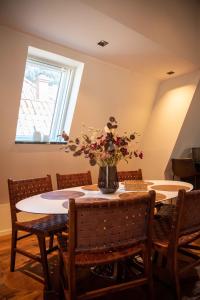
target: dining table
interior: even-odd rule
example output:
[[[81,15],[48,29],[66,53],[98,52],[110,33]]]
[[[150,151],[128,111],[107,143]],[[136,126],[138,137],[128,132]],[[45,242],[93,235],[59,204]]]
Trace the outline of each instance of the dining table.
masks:
[[[90,201],[90,199],[98,198],[102,199],[123,199],[132,198],[139,195],[147,193],[151,190],[156,190],[156,206],[162,203],[166,203],[177,197],[179,189],[185,189],[186,191],[190,191],[193,189],[193,185],[189,183],[181,181],[163,180],[144,180],[141,182],[146,184],[147,188],[146,190],[127,190],[124,183],[120,181],[118,190],[112,194],[102,194],[97,185],[95,184],[64,189],[60,190],[56,190],[29,197],[22,200],[16,203],[16,208],[21,211],[30,213],[39,214],[64,214],[68,213],[68,202],[70,198],[74,198],[80,201],[85,200]]]
[[[94,199],[100,200],[109,199],[122,199],[132,198],[139,195],[147,194],[151,190],[156,190],[156,201],[155,206],[159,207],[163,203],[167,203],[173,199],[176,198],[180,189],[184,189],[189,192],[193,189],[193,185],[189,183],[181,181],[163,180],[139,180],[137,181],[148,188],[144,190],[127,190],[124,182],[119,182],[119,187],[115,193],[109,194],[103,194],[98,188],[97,184],[75,187],[47,192],[26,198],[16,203],[17,209],[23,212],[38,214],[68,214],[68,204],[70,198],[74,198],[78,201],[95,201]],[[115,273],[116,264],[108,264],[101,266],[95,266],[91,267],[91,272],[96,275],[110,280],[116,279],[116,276],[120,278],[119,272]],[[126,260],[122,266],[122,270],[133,265],[138,265],[138,260]],[[157,209],[155,209],[155,214],[157,214]]]

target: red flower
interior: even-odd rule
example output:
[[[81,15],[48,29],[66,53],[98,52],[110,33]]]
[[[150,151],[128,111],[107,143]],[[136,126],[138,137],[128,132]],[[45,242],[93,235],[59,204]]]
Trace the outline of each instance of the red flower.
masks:
[[[123,147],[120,149],[120,150],[124,157],[125,156],[129,153],[128,152],[127,149]]]
[[[140,152],[138,156],[139,156],[140,159],[143,159],[144,156],[142,152]]]
[[[117,125],[118,123],[114,117],[110,117],[107,124],[104,128],[104,134],[101,130],[90,127],[87,133],[82,134],[81,138],[75,138],[75,140],[70,139],[68,135],[64,131],[61,136],[65,140],[66,144],[64,148],[66,152],[73,152],[74,157],[83,155],[86,159],[87,158],[92,166],[96,164],[100,166],[113,166],[117,165],[119,161],[123,159],[127,162],[134,157],[142,159],[143,157],[143,152],[136,150],[131,150],[131,145],[134,141],[136,139],[137,133],[132,133],[128,135],[126,131],[122,136],[116,134]],[[85,133],[85,126],[84,131]]]

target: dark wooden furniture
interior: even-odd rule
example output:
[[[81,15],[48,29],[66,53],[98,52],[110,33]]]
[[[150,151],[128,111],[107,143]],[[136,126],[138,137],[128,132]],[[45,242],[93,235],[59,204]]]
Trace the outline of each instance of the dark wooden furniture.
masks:
[[[192,158],[194,162],[200,162],[200,147],[193,147],[192,150]]]
[[[155,197],[155,192],[151,191],[148,195],[138,197],[133,199],[123,200],[91,199],[78,202],[70,198],[69,207],[69,236],[68,243],[62,238],[59,239],[60,261],[61,276],[65,298],[69,300],[84,299],[89,299],[106,295],[111,292],[120,291],[142,285],[148,285],[149,289],[149,300],[152,294],[151,248],[152,235],[152,225]],[[111,286],[85,292],[78,296],[76,285],[77,272],[76,274],[77,267],[85,267],[101,265],[119,261],[139,254],[143,258],[144,270],[143,275],[139,278],[127,282],[115,283]]]
[[[171,213],[172,218],[157,218],[154,220],[153,241],[153,247],[157,253],[161,254],[165,263],[163,267],[168,271],[170,281],[175,287],[176,295],[177,299],[181,299],[181,294],[179,280],[180,275],[187,274],[189,269],[194,267],[200,263],[200,256],[199,256],[191,250],[200,250],[200,246],[191,244],[200,237],[200,191],[195,191],[187,192],[184,190],[180,190],[178,196],[176,205],[174,209]],[[183,267],[178,259],[178,253],[181,253],[181,258],[186,257],[185,264]]]
[[[122,181],[129,180],[142,180],[142,170],[140,169],[136,170],[130,171],[119,171],[117,172],[118,178],[118,180],[122,182]]]
[[[57,173],[56,176],[57,181],[57,185],[58,189],[62,189],[74,187],[87,185],[91,185],[92,183],[91,172],[89,171],[85,173],[82,173],[66,174],[62,175]]]
[[[34,195],[39,194],[46,192],[52,191],[52,184],[50,175],[45,176],[47,177],[21,180],[16,180],[8,179],[8,185],[10,205],[11,213],[12,229],[11,258],[10,271],[13,272],[15,268],[16,253],[19,253],[37,261],[41,263],[43,269],[45,288],[46,290],[50,290],[51,286],[48,267],[47,254],[57,249],[57,247],[53,246],[53,241],[54,235],[66,230],[67,220],[67,215],[51,215],[34,220],[22,222],[18,222],[17,215],[20,211],[16,209],[16,203],[21,200]],[[17,246],[17,242],[22,239],[34,234],[37,236],[40,251],[40,255],[35,255],[31,253],[24,250]],[[46,237],[50,237],[49,248],[50,249],[46,249]],[[18,235],[19,231],[28,232],[22,235]]]
[[[172,159],[172,164],[173,178],[174,180],[176,176],[177,177],[181,180],[192,183],[193,184],[195,189],[197,188],[197,177],[200,176],[200,173],[197,172],[195,168],[195,165],[193,160],[189,158],[183,158],[175,159],[176,158]]]
[[[196,171],[200,173],[200,147],[193,147],[192,150],[192,158],[194,162],[196,170]],[[199,186],[198,187],[199,189]]]

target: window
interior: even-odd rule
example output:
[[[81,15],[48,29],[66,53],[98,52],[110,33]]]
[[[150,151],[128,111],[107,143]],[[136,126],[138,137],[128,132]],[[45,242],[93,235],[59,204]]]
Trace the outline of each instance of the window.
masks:
[[[83,63],[78,62],[52,53],[31,47],[29,47],[28,55],[26,63],[25,72],[21,96],[16,135],[16,142],[60,142],[59,134],[64,130],[69,133],[77,98],[83,67]]]

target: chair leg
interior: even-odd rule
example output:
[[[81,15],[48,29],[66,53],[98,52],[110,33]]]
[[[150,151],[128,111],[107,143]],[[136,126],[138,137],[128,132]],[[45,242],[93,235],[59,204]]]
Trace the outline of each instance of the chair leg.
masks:
[[[166,256],[162,256],[162,263],[161,263],[163,268],[165,268],[167,264],[167,257]]]
[[[152,264],[150,255],[149,255],[146,253],[144,253],[143,257],[144,269],[144,273],[145,275],[148,279],[147,285],[148,287],[148,298],[149,300],[153,300],[154,298],[153,280],[152,271]]]
[[[49,249],[52,249],[53,248],[54,234],[51,234],[50,236],[49,245]]]
[[[50,290],[51,288],[51,284],[49,272],[47,256],[46,249],[45,237],[43,236],[37,236],[40,250],[41,260],[43,271],[45,284],[45,288],[46,290]]]
[[[10,267],[10,271],[13,272],[14,272],[15,266],[16,254],[17,238],[17,230],[12,230],[11,248],[11,252]]]
[[[76,284],[75,269],[75,265],[71,266],[69,266],[69,270],[70,268],[71,270],[72,271],[68,270],[68,275],[67,273],[68,279],[68,287],[69,299],[67,300],[75,300],[77,299],[76,290]]]
[[[149,298],[147,299],[152,300],[154,299],[154,294],[153,283],[153,279],[151,275],[150,278],[148,280],[148,296]]]
[[[171,275],[171,279],[173,284],[175,288],[175,292],[176,300],[181,300],[181,293],[180,286],[180,282],[178,274],[177,263],[178,263],[177,260],[177,256],[174,256],[176,257],[172,260],[170,260],[168,265]]]
[[[159,254],[158,251],[155,250],[152,256],[152,263],[155,264],[157,263],[158,258]]]
[[[178,276],[176,276],[175,280],[176,292],[177,300],[181,300],[181,297],[180,284]]]
[[[175,274],[173,274],[171,280],[172,278],[172,283],[174,287],[174,291],[175,299],[177,300],[181,300],[181,295],[180,284],[178,276]]]

